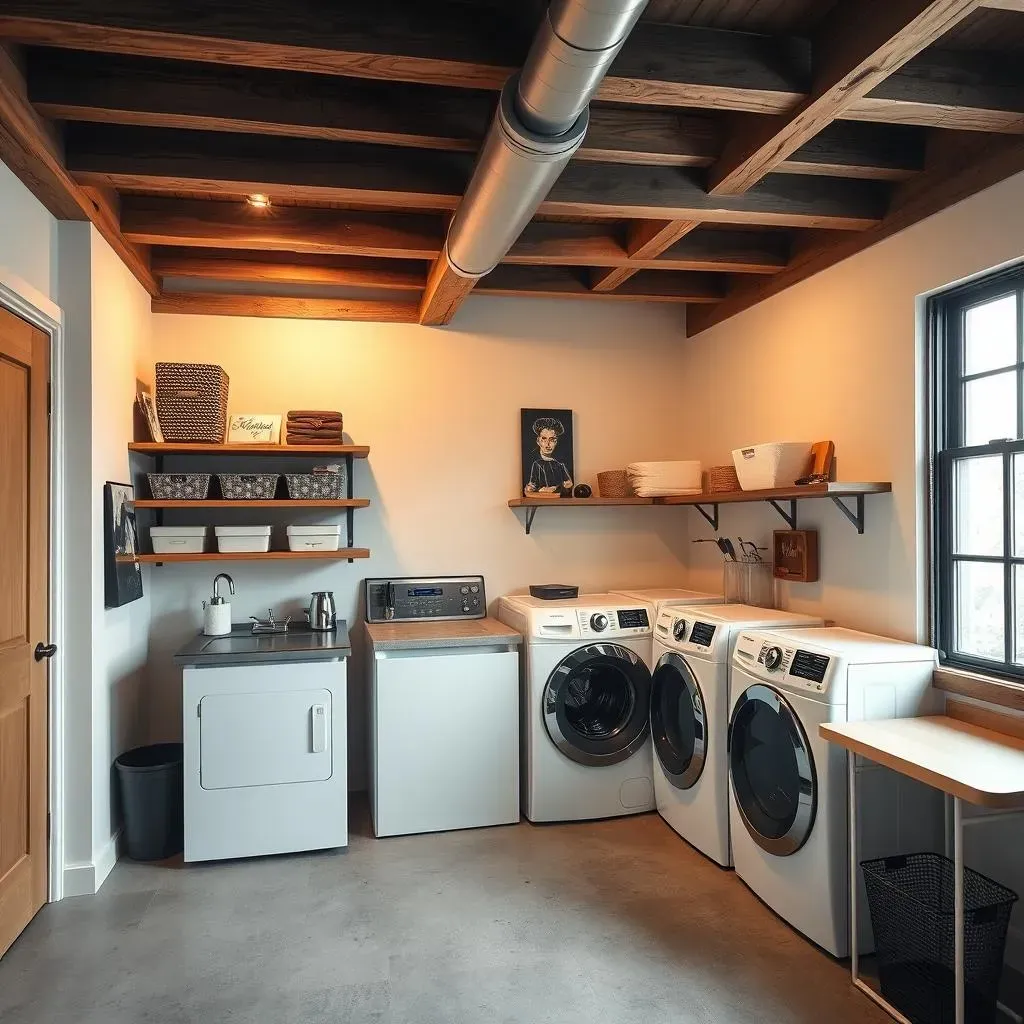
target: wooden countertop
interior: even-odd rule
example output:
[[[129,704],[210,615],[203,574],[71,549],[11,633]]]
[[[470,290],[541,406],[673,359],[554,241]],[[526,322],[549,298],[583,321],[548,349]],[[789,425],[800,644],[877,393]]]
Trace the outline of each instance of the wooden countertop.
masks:
[[[1024,808],[1024,740],[945,715],[924,717],[826,724],[819,726],[820,735],[827,740],[910,777],[974,804],[991,808]]]
[[[455,647],[492,646],[496,644],[517,645],[522,643],[521,634],[495,619],[490,617],[481,619],[434,622],[401,622],[365,623],[366,632],[374,651]]]

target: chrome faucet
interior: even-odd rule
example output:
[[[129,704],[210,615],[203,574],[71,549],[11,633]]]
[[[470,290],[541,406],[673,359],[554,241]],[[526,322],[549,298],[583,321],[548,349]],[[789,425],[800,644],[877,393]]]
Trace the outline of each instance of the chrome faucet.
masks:
[[[235,587],[231,576],[225,573],[220,573],[215,576],[213,583],[213,596],[210,603],[216,605],[224,603],[224,598],[220,595],[219,588],[219,584],[222,579],[227,581],[230,595],[235,595]]]

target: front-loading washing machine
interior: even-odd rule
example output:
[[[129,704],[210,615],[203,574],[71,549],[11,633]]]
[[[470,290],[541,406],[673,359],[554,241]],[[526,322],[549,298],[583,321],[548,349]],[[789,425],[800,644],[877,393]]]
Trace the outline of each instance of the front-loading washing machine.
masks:
[[[849,956],[849,870],[847,753],[818,734],[823,723],[918,716],[938,712],[942,699],[930,684],[937,661],[934,649],[839,628],[776,631],[743,631],[735,644],[730,691],[729,757],[730,777],[729,809],[735,869],[749,888],[786,921],[832,955]],[[859,856],[864,859],[942,848],[942,794],[878,765],[858,763]],[[873,946],[862,879],[859,885],[858,948],[867,954]]]
[[[759,627],[788,628],[822,625],[822,620],[813,616],[738,604],[720,604],[695,606],[664,606],[655,623],[651,711],[651,728],[654,751],[654,784],[657,810],[670,827],[701,852],[725,868],[732,865],[729,833],[727,732],[728,728],[728,685],[732,647],[740,630]]]
[[[524,595],[500,599],[497,617],[525,637],[521,657],[521,793],[523,814],[532,822],[587,820],[654,810],[651,740],[649,731],[651,607],[611,594],[587,594],[571,600],[547,601]]]

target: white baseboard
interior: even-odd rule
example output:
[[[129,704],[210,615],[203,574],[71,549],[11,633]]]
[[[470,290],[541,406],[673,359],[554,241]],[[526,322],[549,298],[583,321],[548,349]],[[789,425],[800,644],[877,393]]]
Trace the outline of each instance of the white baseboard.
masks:
[[[63,898],[96,894],[113,869],[118,858],[118,847],[121,833],[119,829],[98,853],[93,862],[78,863],[65,866],[63,874]]]

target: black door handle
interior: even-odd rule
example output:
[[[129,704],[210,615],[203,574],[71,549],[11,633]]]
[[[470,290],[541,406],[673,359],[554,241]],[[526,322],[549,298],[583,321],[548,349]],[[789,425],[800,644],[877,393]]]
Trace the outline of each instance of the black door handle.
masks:
[[[57,644],[51,644],[45,645],[40,642],[36,646],[34,652],[34,657],[37,662],[53,657],[57,652]]]

